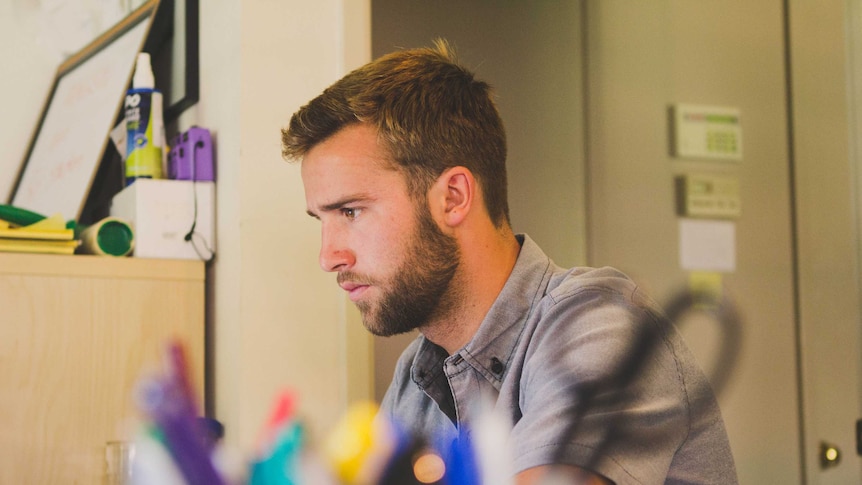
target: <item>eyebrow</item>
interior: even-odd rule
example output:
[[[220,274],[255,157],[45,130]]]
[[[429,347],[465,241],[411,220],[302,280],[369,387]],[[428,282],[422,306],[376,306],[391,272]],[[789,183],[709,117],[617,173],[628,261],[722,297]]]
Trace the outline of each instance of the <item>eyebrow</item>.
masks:
[[[354,204],[354,203],[367,201],[373,198],[364,194],[358,194],[356,195],[351,195],[322,206],[320,212],[330,212],[339,210],[348,205]],[[309,209],[305,213],[314,218],[319,218],[318,214]]]

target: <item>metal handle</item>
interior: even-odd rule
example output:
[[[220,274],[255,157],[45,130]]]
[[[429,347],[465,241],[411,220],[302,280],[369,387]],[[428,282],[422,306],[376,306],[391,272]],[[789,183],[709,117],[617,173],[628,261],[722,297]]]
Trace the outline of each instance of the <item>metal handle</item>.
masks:
[[[835,445],[825,442],[820,442],[820,464],[822,469],[832,468],[836,466],[840,463],[841,455],[840,449]]]

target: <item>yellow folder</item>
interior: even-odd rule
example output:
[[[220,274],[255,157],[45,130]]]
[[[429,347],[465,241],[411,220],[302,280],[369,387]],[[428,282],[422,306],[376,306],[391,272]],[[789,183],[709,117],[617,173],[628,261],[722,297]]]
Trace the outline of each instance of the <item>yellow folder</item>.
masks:
[[[17,239],[48,240],[72,240],[74,237],[74,230],[67,227],[61,215],[57,214],[26,226],[19,227],[15,227],[7,221],[0,220],[0,239],[10,238]]]
[[[0,251],[5,252],[47,253],[64,254],[73,254],[80,241],[76,240],[51,240],[45,239],[41,240],[25,239],[0,238]]]

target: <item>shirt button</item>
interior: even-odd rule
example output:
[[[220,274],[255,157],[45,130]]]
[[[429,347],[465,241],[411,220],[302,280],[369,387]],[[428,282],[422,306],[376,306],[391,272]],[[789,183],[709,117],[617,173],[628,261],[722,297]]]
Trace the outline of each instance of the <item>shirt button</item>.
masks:
[[[503,364],[498,358],[494,357],[491,360],[491,370],[494,374],[499,375],[503,372],[505,368]]]

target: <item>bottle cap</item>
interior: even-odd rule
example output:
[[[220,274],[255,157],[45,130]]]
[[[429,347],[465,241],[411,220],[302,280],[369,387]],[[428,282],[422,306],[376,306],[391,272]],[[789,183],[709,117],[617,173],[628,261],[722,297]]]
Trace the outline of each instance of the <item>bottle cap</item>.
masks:
[[[137,57],[135,71],[133,78],[133,88],[137,89],[142,88],[154,89],[154,77],[151,65],[149,52],[140,52]]]
[[[118,256],[126,256],[131,252],[134,246],[134,235],[129,225],[122,221],[118,220],[107,220],[101,227],[98,232],[97,239],[99,247],[105,255]]]
[[[113,217],[107,217],[84,229],[80,234],[81,242],[79,253],[119,257],[129,255],[134,248],[134,233],[129,224],[123,220]]]

